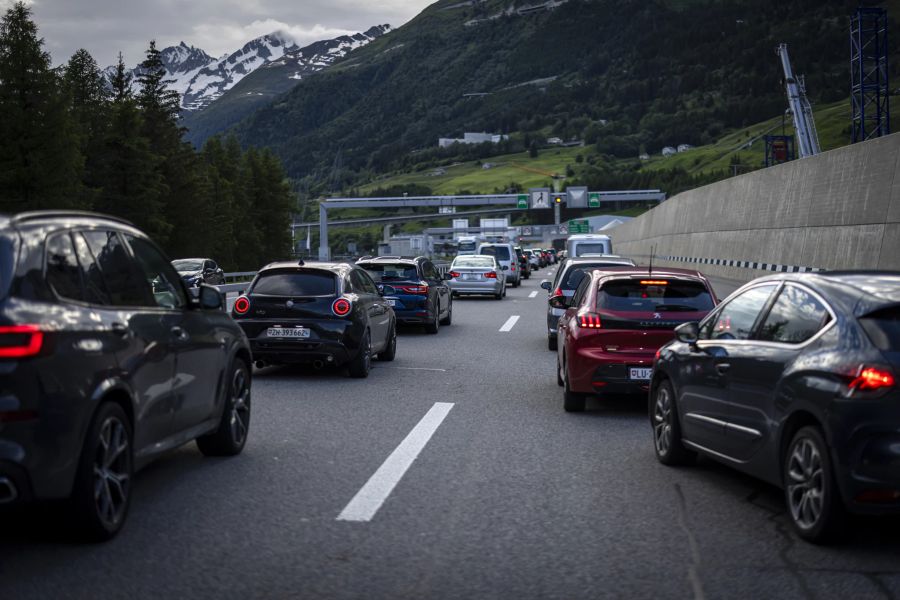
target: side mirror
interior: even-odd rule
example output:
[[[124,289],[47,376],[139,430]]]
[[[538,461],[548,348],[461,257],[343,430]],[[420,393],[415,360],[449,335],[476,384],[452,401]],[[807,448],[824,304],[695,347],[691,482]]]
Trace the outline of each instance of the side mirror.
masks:
[[[675,328],[675,338],[680,342],[692,345],[696,344],[699,338],[699,323],[695,322],[687,322],[689,323],[684,323]]]
[[[395,287],[389,285],[385,285],[380,288],[380,292],[382,296],[393,295],[397,293]]]
[[[223,306],[222,296],[218,289],[209,285],[201,284],[199,291],[199,301],[201,308],[209,310],[221,310]]]
[[[540,284],[540,288],[550,291],[552,286],[551,282],[547,281],[545,281]]]
[[[501,268],[502,271],[508,271],[509,269],[510,268],[506,265],[503,265]]]
[[[448,272],[447,272],[443,274],[442,279],[446,281],[452,280],[453,279],[452,275]]]
[[[566,310],[569,306],[568,303],[568,299],[563,295],[557,295],[549,298],[548,301],[549,305],[553,308]]]

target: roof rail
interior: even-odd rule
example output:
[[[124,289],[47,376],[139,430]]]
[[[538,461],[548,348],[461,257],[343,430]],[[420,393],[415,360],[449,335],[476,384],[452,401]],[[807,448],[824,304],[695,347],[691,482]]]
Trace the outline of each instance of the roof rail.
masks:
[[[29,211],[16,214],[11,216],[11,221],[16,224],[34,220],[50,218],[94,218],[117,222],[134,227],[133,223],[125,219],[110,215],[87,211],[69,210],[42,210],[38,211]]]

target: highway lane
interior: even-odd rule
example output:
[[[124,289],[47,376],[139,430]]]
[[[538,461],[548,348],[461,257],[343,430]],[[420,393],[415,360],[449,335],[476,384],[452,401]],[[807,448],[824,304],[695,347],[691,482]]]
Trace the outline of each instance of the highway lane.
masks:
[[[900,523],[896,520],[856,521],[856,533],[845,546],[821,549],[798,541],[789,532],[779,491],[703,459],[691,468],[669,469],[655,461],[643,397],[590,401],[586,414],[566,415],[554,376],[555,356],[546,350],[544,318],[546,295],[537,285],[548,273],[543,269],[504,300],[460,299],[454,304],[454,324],[433,337],[417,329],[402,330],[396,362],[376,363],[369,380],[351,380],[339,373],[270,368],[256,373],[251,437],[243,455],[233,459],[203,459],[192,444],[171,454],[139,474],[129,522],[119,538],[102,546],[71,545],[46,513],[35,510],[0,530],[0,598],[190,597],[195,598],[617,598],[900,597]],[[339,515],[437,402],[453,405],[369,521],[342,521]]]

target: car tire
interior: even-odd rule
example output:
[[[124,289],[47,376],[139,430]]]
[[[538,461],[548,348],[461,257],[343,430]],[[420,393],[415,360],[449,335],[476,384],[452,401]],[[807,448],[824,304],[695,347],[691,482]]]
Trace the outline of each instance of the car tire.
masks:
[[[556,368],[557,382],[558,386],[562,387],[566,386],[562,376],[561,369],[561,364],[557,355]]]
[[[393,325],[391,332],[391,337],[385,350],[378,354],[378,361],[390,362],[394,360],[396,355],[397,341],[397,334],[396,325]]]
[[[570,389],[568,373],[566,371],[566,366],[564,365],[562,370],[564,373],[563,383],[564,389],[564,410],[567,412],[582,412],[585,410],[587,395],[585,394],[574,392]]]
[[[548,349],[551,351],[557,351],[558,347],[558,341],[557,337],[548,335]]]
[[[453,304],[452,298],[448,305],[447,315],[444,319],[439,322],[442,325],[448,326],[452,324],[452,316]]]
[[[132,426],[122,407],[113,402],[105,402],[97,409],[85,439],[68,507],[79,538],[92,542],[101,542],[113,538],[122,528],[126,520],[131,499],[134,469]],[[96,496],[95,490],[99,490],[100,497]]]
[[[206,456],[234,456],[241,453],[245,445],[249,430],[251,411],[251,381],[250,370],[244,359],[236,358],[229,370],[229,375],[224,392],[225,397],[222,415],[217,429],[211,433],[197,438],[196,443],[200,452]]]
[[[429,334],[437,334],[440,328],[440,324],[439,307],[437,307],[434,312],[434,317],[432,322],[425,325],[425,332]]]
[[[800,537],[814,544],[826,544],[840,540],[846,532],[847,512],[840,495],[827,445],[818,426],[804,426],[795,433],[783,456],[782,478],[788,515],[795,530]]]
[[[368,377],[371,366],[371,340],[370,333],[367,329],[360,344],[359,351],[348,364],[348,372],[351,378],[364,378]]]
[[[664,379],[657,385],[651,398],[650,419],[654,437],[654,447],[657,459],[663,464],[672,466],[689,464],[696,458],[696,454],[683,446],[680,428],[680,423],[677,412],[677,403],[673,388],[670,382]]]
[[[497,300],[502,300],[505,294],[502,290],[501,292],[494,294],[494,298]]]

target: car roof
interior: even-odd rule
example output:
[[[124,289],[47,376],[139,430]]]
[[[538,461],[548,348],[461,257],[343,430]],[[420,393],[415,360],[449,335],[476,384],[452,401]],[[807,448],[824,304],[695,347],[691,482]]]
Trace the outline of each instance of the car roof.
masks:
[[[632,264],[633,260],[621,256],[599,255],[592,255],[590,256],[583,256],[568,258],[566,259],[565,264],[566,265],[603,262],[618,263],[635,268]]]
[[[817,287],[828,284],[831,289],[839,288],[857,297],[865,297],[889,303],[895,303],[900,302],[900,271],[878,270],[841,270],[837,271],[823,271],[804,273],[782,273],[765,276],[753,281],[792,281],[800,283],[807,283]]]
[[[415,264],[420,261],[427,260],[423,257],[407,258],[396,256],[382,256],[380,257],[367,258],[358,260],[356,264],[373,263],[388,261],[394,263],[400,262],[401,263]]]
[[[660,268],[654,267],[651,272],[647,267],[621,266],[623,267],[605,267],[602,269],[598,269],[602,277],[636,277],[649,278],[660,277],[685,278],[706,281],[706,276],[701,271],[676,268]]]
[[[351,270],[355,267],[351,264],[340,262],[315,262],[293,261],[281,261],[268,264],[259,270],[259,273],[274,270],[326,270],[334,272],[343,272]]]
[[[211,260],[213,259],[207,258],[177,258],[172,260],[172,262],[183,261],[200,261]]]

